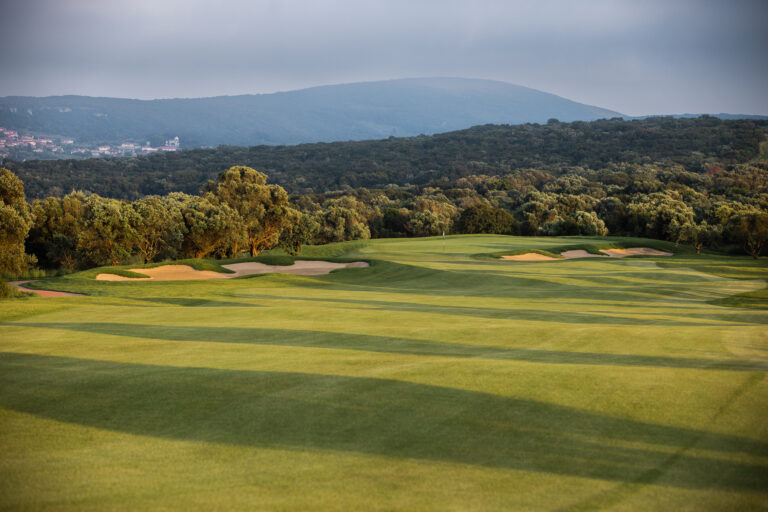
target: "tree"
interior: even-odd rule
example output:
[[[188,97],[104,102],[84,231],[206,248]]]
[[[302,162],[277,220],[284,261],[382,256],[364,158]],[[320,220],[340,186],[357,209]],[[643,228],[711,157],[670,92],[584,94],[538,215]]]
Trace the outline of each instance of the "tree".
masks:
[[[0,168],[0,274],[17,274],[22,272],[35,260],[25,253],[25,240],[32,224],[32,216],[31,211],[25,200],[23,183],[10,171],[4,168]]]
[[[238,213],[245,231],[245,237],[251,256],[256,256],[260,252],[277,246],[282,231],[298,221],[300,214],[290,206],[288,195],[281,186],[265,184],[268,176],[249,167],[235,165],[220,175],[217,183],[209,183],[206,188],[218,199]],[[237,245],[233,250],[237,254]]]
[[[720,239],[723,230],[722,226],[708,224],[705,220],[700,224],[692,223],[688,223],[682,226],[678,234],[678,242],[690,244],[695,248],[697,254],[701,254],[701,251],[704,246],[714,245]]]
[[[609,232],[615,234],[623,232],[623,225],[625,218],[625,207],[621,199],[614,197],[608,197],[599,201],[595,208],[597,215],[604,223]]]
[[[324,210],[317,217],[320,228],[317,236],[321,243],[339,242],[341,241],[370,238],[370,231],[361,211],[365,206],[352,197],[345,196],[340,198],[327,201],[324,206]]]
[[[302,245],[310,244],[316,235],[320,227],[318,223],[309,215],[302,214],[299,220],[282,231],[278,245],[291,255],[299,255]]]
[[[382,225],[381,234],[388,237],[405,236],[408,232],[411,212],[406,208],[386,208],[382,215]]]
[[[691,207],[678,199],[664,193],[654,193],[647,196],[643,196],[634,201],[627,206],[627,227],[632,235],[641,236],[672,241],[677,239],[679,231],[684,225],[694,223],[694,213]]]
[[[159,196],[150,196],[134,202],[131,205],[136,214],[133,218],[136,235],[136,247],[147,264],[164,251],[177,252],[183,240],[185,228],[180,208],[176,207],[175,202]]]
[[[181,213],[183,217],[186,231],[183,244],[183,252],[195,258],[202,258],[218,248],[228,245],[233,238],[244,232],[241,219],[237,212],[224,203],[217,201],[209,195],[203,197],[197,196],[186,196],[187,200],[183,202]],[[176,200],[184,200],[183,195],[177,193]]]
[[[519,212],[522,222],[522,230],[523,234],[534,236],[538,234],[539,230],[544,224],[558,220],[557,210],[538,200],[531,200],[522,205]]]
[[[413,211],[408,224],[408,230],[411,235],[418,236],[432,236],[451,231],[454,219],[458,216],[457,208],[451,203],[421,197],[414,200]]]
[[[755,208],[746,208],[737,214],[730,224],[734,234],[741,242],[745,251],[755,259],[759,257],[763,248],[768,246],[768,212],[762,211]]]
[[[462,212],[457,223],[457,230],[461,233],[482,233],[511,234],[516,231],[516,222],[513,216],[504,210],[484,204],[478,204],[467,208]]]
[[[599,236],[604,236],[609,233],[603,221],[599,219],[596,213],[592,212],[577,211],[576,213],[569,214],[563,219],[545,224],[542,228],[544,234],[553,236],[568,235]]]
[[[84,217],[81,231],[78,236],[77,248],[81,251],[89,261],[98,266],[103,265],[117,265],[131,255],[136,239],[136,232],[134,228],[136,224],[136,214],[129,204],[123,201],[105,198],[92,194],[87,199],[84,205]]]
[[[27,243],[28,247],[44,264],[62,266],[71,270],[81,267],[86,262],[84,257],[77,247],[79,234],[83,229],[87,195],[79,191],[74,191],[60,199],[55,197],[49,197],[42,200],[35,200],[32,205],[34,220]]]

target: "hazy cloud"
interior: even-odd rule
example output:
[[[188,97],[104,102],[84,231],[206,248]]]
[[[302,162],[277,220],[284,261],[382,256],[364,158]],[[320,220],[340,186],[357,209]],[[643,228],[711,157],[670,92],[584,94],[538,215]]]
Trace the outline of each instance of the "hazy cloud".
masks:
[[[267,92],[331,83],[423,76],[451,76],[491,78],[531,87],[630,114],[686,112],[768,113],[768,96],[765,92],[768,75],[768,2],[761,0],[665,0],[628,1],[618,0],[469,1],[433,0],[342,0],[266,1],[27,0],[0,3],[0,95],[37,95],[76,94],[141,98],[188,97]]]

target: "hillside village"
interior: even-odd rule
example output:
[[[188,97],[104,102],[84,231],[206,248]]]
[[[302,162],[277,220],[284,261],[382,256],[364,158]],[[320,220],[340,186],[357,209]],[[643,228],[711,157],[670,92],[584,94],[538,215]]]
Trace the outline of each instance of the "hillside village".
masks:
[[[77,143],[72,138],[36,136],[28,133],[20,133],[16,130],[0,127],[0,158],[12,158],[18,160],[50,158],[72,158],[127,157],[145,155],[161,151],[176,151],[180,149],[180,141],[178,136],[168,140],[161,146],[157,147],[151,146],[148,140],[144,145],[133,142],[124,142],[119,145],[101,144],[97,145]]]

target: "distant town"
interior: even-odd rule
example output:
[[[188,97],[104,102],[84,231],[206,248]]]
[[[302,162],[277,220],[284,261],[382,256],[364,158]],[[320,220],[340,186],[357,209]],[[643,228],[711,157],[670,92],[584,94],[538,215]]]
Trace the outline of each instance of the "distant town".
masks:
[[[102,144],[95,145],[91,144],[77,143],[74,139],[55,137],[41,137],[28,134],[21,134],[14,130],[0,127],[0,158],[11,158],[17,160],[63,158],[120,157],[145,155],[160,151],[176,151],[180,149],[180,142],[178,136],[166,141],[162,146],[152,147],[148,141],[144,144],[139,144],[132,142],[124,142],[118,145]]]

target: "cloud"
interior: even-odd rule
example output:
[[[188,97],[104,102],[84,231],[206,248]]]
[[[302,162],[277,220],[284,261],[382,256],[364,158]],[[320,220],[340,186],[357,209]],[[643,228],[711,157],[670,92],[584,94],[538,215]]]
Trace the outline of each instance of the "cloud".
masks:
[[[3,6],[0,21],[0,64],[3,70],[0,93],[36,95],[71,93],[150,98],[269,92],[321,84],[415,76],[458,76],[492,78],[528,86],[632,114],[690,111],[768,113],[768,100],[762,90],[768,76],[768,32],[763,25],[768,13],[768,2],[741,0],[722,2],[711,0],[626,2],[617,0],[570,1],[432,0],[310,0],[209,2],[205,1],[143,1],[32,0]]]

